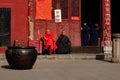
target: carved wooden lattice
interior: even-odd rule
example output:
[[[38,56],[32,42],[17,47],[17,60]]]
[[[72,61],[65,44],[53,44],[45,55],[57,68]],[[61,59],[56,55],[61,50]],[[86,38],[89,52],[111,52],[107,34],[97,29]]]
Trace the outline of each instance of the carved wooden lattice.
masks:
[[[11,9],[9,8],[0,8],[0,46],[6,46],[10,45],[10,25],[11,13]]]
[[[68,19],[68,0],[60,0],[60,6],[62,15],[62,19]]]
[[[71,0],[72,6],[72,13],[71,11],[72,15],[73,16],[79,16],[79,0]]]
[[[57,9],[57,0],[52,0],[52,19],[54,19],[54,10]]]

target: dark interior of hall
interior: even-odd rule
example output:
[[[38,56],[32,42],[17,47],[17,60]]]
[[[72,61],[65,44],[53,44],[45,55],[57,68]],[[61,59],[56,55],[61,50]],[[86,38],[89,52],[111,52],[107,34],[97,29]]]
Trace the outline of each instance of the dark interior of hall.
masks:
[[[116,0],[111,0],[111,32],[114,33],[120,33],[120,28],[119,30],[120,26],[120,19],[119,21],[120,17],[120,10],[119,12],[120,5],[118,1]]]
[[[90,26],[96,24],[94,23],[99,23],[100,25],[100,12],[101,12],[100,8],[101,10],[100,5],[100,1],[102,0],[81,0],[82,3],[80,4],[82,5],[81,8],[82,6],[81,11],[82,23],[85,22],[87,22]]]
[[[82,18],[82,23],[85,22],[86,22],[91,25],[95,23],[95,22],[99,22],[100,24],[101,20],[100,18],[101,14],[101,11],[103,11],[99,9],[101,9],[100,5],[101,1],[100,3],[101,0],[82,0],[82,5],[81,3],[82,7],[82,11],[81,12],[82,16],[81,14]],[[111,33],[120,33],[119,26],[120,28],[119,24],[120,26],[120,21],[119,23],[120,19],[119,21],[120,15],[119,6],[120,8],[119,3],[117,0],[111,0]]]

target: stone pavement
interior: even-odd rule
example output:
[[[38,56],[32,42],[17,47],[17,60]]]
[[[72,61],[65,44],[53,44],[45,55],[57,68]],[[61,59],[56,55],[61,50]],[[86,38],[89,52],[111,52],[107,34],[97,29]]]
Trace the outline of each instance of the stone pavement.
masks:
[[[26,70],[19,70],[9,69],[8,66],[9,66],[6,60],[7,59],[0,61],[0,80],[120,80],[120,63],[112,63],[108,61],[103,60],[91,59],[79,59],[75,58],[75,54],[74,53],[74,58],[67,58],[66,59],[64,54],[61,57],[64,57],[60,59],[60,56],[61,55],[55,56],[44,56],[44,57],[40,55],[36,61],[32,69]],[[77,53],[76,55],[78,55]],[[68,57],[67,55],[66,57]],[[59,58],[57,58],[58,56]]]

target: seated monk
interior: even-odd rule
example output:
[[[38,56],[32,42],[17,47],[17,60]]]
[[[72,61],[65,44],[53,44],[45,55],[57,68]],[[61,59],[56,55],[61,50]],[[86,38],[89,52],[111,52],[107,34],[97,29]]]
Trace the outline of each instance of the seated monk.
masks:
[[[55,43],[55,38],[53,34],[51,34],[49,29],[48,28],[43,36],[44,41],[45,53],[46,55],[46,53],[50,55],[57,49],[57,47]]]
[[[61,35],[59,37],[56,42],[57,47],[58,47],[56,51],[57,54],[63,54],[70,53],[71,49],[70,51],[71,47],[71,42],[68,36],[66,36],[65,31],[62,31]]]

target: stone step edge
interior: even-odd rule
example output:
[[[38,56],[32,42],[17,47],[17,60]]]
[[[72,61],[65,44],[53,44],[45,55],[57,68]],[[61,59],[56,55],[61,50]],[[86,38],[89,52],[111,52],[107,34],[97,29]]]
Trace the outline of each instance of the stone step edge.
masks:
[[[39,55],[37,56],[37,60],[87,60],[100,59],[100,60],[103,59],[101,60],[106,59],[110,60],[112,57],[109,53],[109,55],[101,54],[63,54],[61,55],[55,54],[51,55]],[[5,55],[0,55],[0,61],[6,61],[6,59]]]

